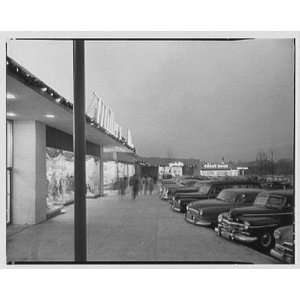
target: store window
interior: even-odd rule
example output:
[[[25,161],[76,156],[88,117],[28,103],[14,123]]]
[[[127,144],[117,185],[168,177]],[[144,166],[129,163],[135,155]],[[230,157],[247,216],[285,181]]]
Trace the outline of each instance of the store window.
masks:
[[[46,150],[46,165],[48,189],[47,202],[48,207],[59,205],[65,205],[74,202],[74,156],[73,152],[47,147]],[[86,187],[87,197],[97,197],[100,193],[100,163],[99,158],[87,154],[86,159]]]
[[[115,186],[117,181],[117,171],[118,173],[117,167],[117,163],[114,161],[106,161],[108,162],[104,162],[104,187],[106,190],[110,190],[116,188]]]
[[[100,158],[95,156],[90,155],[86,155],[86,171],[87,191],[87,197],[96,197],[100,195]]]
[[[105,162],[104,163],[104,187],[106,191],[119,189],[119,182],[120,178],[126,178],[126,186],[127,186],[129,182],[129,178],[133,176],[135,173],[135,166],[132,164],[128,164],[120,162],[112,161],[107,161]]]

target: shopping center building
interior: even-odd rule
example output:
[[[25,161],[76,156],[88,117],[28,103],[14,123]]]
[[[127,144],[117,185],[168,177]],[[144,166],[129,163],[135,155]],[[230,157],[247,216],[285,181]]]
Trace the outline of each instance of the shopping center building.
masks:
[[[73,122],[73,106],[72,101],[66,99],[49,86],[12,59],[7,57],[7,223],[16,224],[35,224],[43,221],[50,217],[63,206],[74,201],[74,185]],[[103,194],[104,188],[104,152],[108,149],[113,152],[136,153],[131,140],[131,132],[126,137],[122,133],[121,127],[115,122],[111,109],[100,100],[95,110],[95,114],[91,116],[86,115],[86,179],[87,197],[95,197]],[[130,167],[130,174],[135,171]]]

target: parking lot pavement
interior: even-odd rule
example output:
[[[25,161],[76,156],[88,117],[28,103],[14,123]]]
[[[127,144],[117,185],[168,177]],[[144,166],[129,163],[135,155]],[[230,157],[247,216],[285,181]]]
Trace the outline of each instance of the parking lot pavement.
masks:
[[[217,262],[225,261],[244,262],[262,264],[269,264],[278,263],[278,261],[247,246],[231,242],[216,236],[213,230],[194,226],[185,222],[182,214],[172,212],[167,203],[159,200],[157,195],[147,196],[143,195],[134,200],[127,196],[111,196],[87,200],[88,216],[88,261],[95,261],[181,261],[198,261]],[[73,261],[73,205],[66,207],[66,213],[40,224],[28,227],[21,231],[7,237],[7,255],[8,261]]]

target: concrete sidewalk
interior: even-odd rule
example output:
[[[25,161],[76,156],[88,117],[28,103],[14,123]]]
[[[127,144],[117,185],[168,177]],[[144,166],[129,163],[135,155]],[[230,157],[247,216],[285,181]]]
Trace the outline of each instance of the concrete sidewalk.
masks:
[[[278,263],[278,261],[246,246],[228,241],[215,235],[213,230],[194,226],[185,222],[182,214],[172,212],[167,203],[159,200],[157,195],[140,196],[134,201],[128,195],[123,197],[117,196],[110,196],[94,199],[87,199],[88,227],[88,261],[153,261],[224,261],[247,262],[261,264],[269,264]],[[66,206],[67,212],[43,223],[25,228],[21,231],[7,237],[7,256],[8,262],[17,261],[73,261],[74,231],[73,220],[74,206]]]

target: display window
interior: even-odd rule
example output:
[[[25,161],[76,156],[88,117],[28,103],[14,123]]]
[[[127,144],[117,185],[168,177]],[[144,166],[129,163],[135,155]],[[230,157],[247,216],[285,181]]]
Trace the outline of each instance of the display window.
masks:
[[[48,188],[47,203],[48,207],[54,205],[65,205],[74,201],[74,154],[71,152],[48,147],[46,149],[46,160],[47,180]],[[91,197],[99,195],[100,187],[100,163],[99,158],[87,154],[86,159],[86,185],[87,197]]]
[[[104,185],[105,189],[112,189],[117,180],[117,163],[114,161],[107,161],[103,163],[104,167]]]
[[[87,196],[90,197],[95,197],[100,195],[100,161],[99,157],[94,156],[90,155],[86,155],[86,171],[87,191]]]
[[[105,162],[104,163],[104,186],[106,190],[114,190],[119,189],[119,179],[122,178],[126,178],[129,180],[130,176],[131,178],[135,173],[135,168],[133,164],[128,164],[120,162],[112,161],[107,161]]]

